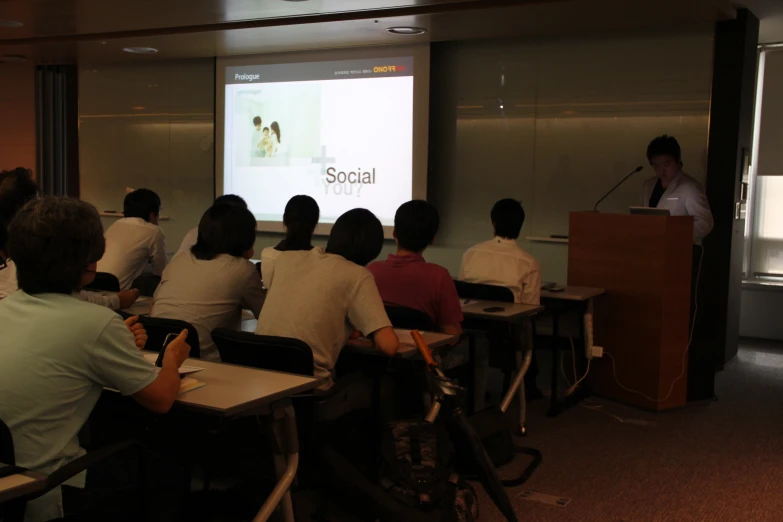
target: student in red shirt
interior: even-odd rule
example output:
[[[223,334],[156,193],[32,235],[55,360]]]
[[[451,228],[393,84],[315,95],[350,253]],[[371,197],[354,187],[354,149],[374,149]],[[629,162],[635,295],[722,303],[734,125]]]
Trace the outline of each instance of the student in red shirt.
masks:
[[[385,304],[410,308],[426,313],[443,333],[458,335],[462,333],[461,323],[463,319],[460,302],[452,277],[445,268],[436,264],[426,262],[422,255],[423,251],[432,243],[439,227],[439,216],[437,210],[430,204],[421,200],[412,200],[401,205],[395,214],[394,235],[397,245],[396,254],[390,254],[386,260],[370,264],[368,268],[373,274],[380,294]]]

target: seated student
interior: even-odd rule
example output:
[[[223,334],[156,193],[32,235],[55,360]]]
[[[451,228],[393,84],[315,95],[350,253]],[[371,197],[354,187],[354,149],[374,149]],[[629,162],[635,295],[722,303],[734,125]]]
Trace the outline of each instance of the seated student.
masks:
[[[476,245],[467,250],[463,256],[459,276],[462,281],[502,286],[508,288],[513,292],[516,303],[540,305],[541,272],[539,263],[529,254],[520,248],[517,242],[526,215],[521,204],[513,199],[502,199],[493,206],[490,216],[494,231],[495,238]]]
[[[106,252],[98,264],[98,271],[111,273],[119,279],[121,291],[129,289],[135,279],[149,267],[154,275],[161,275],[167,263],[165,239],[162,229],[158,226],[161,201],[158,195],[152,190],[141,188],[127,194],[124,200],[124,218],[117,221],[106,230]]]
[[[198,227],[195,227],[186,233],[178,250],[177,254],[184,252],[190,252],[190,249],[196,244],[198,237]],[[237,195],[227,194],[216,198],[213,205],[222,204],[232,205],[247,209],[248,208],[247,204],[243,198]]]
[[[8,229],[8,249],[16,264],[20,290],[0,301],[0,417],[9,427],[14,440],[17,465],[48,475],[83,454],[77,436],[105,387],[114,388],[153,412],[164,413],[170,409],[180,389],[179,367],[189,353],[185,330],[168,346],[160,373],[144,359],[133,334],[141,332],[135,316],[125,322],[111,310],[80,301],[72,294],[95,277],[96,263],[103,253],[105,242],[98,211],[90,205],[75,199],[44,196],[30,202],[16,214]],[[59,488],[27,504],[26,520],[49,520],[63,515]]]
[[[38,195],[38,185],[33,181],[30,169],[18,168],[13,170],[0,172],[0,300],[18,290],[15,264],[6,253],[7,225],[19,209],[26,203]],[[131,306],[137,299],[139,295],[138,290],[132,290],[122,291],[115,295],[108,296],[81,290],[78,295],[82,300],[117,310]]]
[[[164,271],[161,281],[155,293],[154,302],[150,316],[183,320],[193,324],[199,335],[201,358],[214,361],[219,361],[219,355],[211,337],[211,331],[218,327],[240,329],[242,308],[249,308],[257,318],[266,295],[257,271],[249,259],[253,254],[256,226],[256,219],[246,208],[225,204],[215,204],[205,212],[200,222],[197,242],[189,252],[176,255]]]
[[[390,254],[386,260],[370,264],[368,268],[373,274],[381,296],[385,304],[407,307],[425,312],[444,333],[458,335],[462,333],[461,323],[463,319],[460,301],[452,277],[446,269],[436,264],[426,262],[422,256],[424,251],[433,241],[439,227],[439,217],[436,208],[425,201],[415,200],[404,203],[397,210],[394,221],[394,235],[397,245],[397,254]]]
[[[314,248],[311,243],[313,234],[319,220],[320,212],[318,204],[312,197],[305,195],[296,195],[289,200],[284,211],[283,221],[287,236],[274,247],[263,248],[261,255],[261,275],[265,284],[273,278],[275,262],[282,251],[308,251]]]
[[[272,279],[266,282],[269,292],[258,321],[257,334],[297,338],[308,344],[313,351],[315,375],[329,379],[323,388],[332,386],[334,367],[341,350],[356,329],[372,340],[376,348],[388,356],[393,356],[399,348],[399,341],[387,316],[372,274],[364,267],[380,253],[383,242],[383,230],[380,221],[367,209],[353,209],[340,216],[334,224],[325,251],[319,247],[308,251],[288,251],[280,253]]]

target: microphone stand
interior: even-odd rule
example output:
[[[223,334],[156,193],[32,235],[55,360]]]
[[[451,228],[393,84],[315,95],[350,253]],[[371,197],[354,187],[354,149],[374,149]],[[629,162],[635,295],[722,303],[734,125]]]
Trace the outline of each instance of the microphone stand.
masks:
[[[611,194],[621,185],[628,179],[633,175],[643,170],[643,166],[639,166],[620,181],[602,197],[595,203],[593,211],[598,212],[598,205]]]

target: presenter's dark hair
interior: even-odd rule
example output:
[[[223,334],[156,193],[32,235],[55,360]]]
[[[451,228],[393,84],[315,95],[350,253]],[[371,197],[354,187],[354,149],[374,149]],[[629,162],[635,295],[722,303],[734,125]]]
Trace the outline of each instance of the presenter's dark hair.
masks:
[[[21,167],[0,172],[0,221],[7,225],[19,209],[23,207],[26,203],[37,195],[39,191],[39,187],[33,179],[31,170]]]
[[[140,188],[129,193],[125,196],[123,209],[124,217],[127,218],[137,217],[149,222],[151,213],[157,215],[160,213],[161,202],[160,198],[154,191],[144,188]]]
[[[241,257],[252,248],[255,241],[256,225],[256,219],[247,208],[225,204],[215,204],[205,212],[199,223],[197,243],[191,249],[192,254],[199,260],[211,260],[222,254],[226,254],[236,257]]]
[[[256,115],[253,119],[253,125],[255,126],[259,126],[262,124],[262,120],[261,117],[257,116]]]
[[[216,198],[213,205],[225,204],[229,205],[243,208],[247,209],[248,207],[246,201],[241,197],[237,195],[231,194],[225,194],[227,195],[222,195]]]
[[[503,238],[514,239],[518,238],[525,219],[525,212],[520,202],[510,198],[506,198],[496,202],[491,211],[491,220],[495,228],[495,235]]]
[[[275,132],[277,139],[278,143],[280,143],[281,133],[279,124],[275,121],[273,121],[270,126],[272,131]]]
[[[341,215],[334,224],[326,248],[326,252],[339,255],[361,266],[365,266],[380,254],[383,244],[383,227],[377,217],[370,210],[359,208],[348,211]]]
[[[682,165],[681,152],[680,145],[674,137],[666,135],[662,135],[653,139],[649,144],[647,150],[647,155],[648,161],[651,161],[654,156],[668,155],[675,159],[676,162]]]
[[[434,206],[424,200],[412,200],[401,205],[396,212],[394,222],[396,238],[400,247],[409,251],[419,253],[424,251],[432,242],[439,228],[439,215]]]
[[[318,204],[312,197],[305,195],[296,195],[289,200],[285,208],[283,218],[283,222],[286,227],[286,238],[275,248],[278,250],[310,250],[312,247],[311,242],[313,233],[319,221],[320,211]]]
[[[102,257],[105,249],[104,235],[98,212],[92,205],[73,198],[43,196],[28,203],[20,210],[11,222],[8,231],[8,253],[16,264],[18,287],[29,294],[51,293],[70,294],[79,289],[82,277],[88,265],[95,263]]]

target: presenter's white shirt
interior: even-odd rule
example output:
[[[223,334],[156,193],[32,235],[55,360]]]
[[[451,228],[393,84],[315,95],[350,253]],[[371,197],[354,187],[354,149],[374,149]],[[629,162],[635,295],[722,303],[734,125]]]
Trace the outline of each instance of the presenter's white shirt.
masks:
[[[713,228],[713,218],[705,192],[701,184],[697,180],[684,173],[682,173],[670,181],[659,201],[656,208],[668,209],[672,216],[694,216],[694,233],[693,240],[695,244],[699,244]],[[643,186],[642,201],[642,206],[649,206],[649,201],[658,179],[656,176],[647,180]]]
[[[184,252],[189,252],[192,247],[197,243],[198,235],[198,228],[196,227],[187,232],[187,233],[184,237],[182,242],[177,252],[177,254]]]
[[[161,228],[140,218],[121,218],[105,231],[106,247],[104,255],[97,265],[97,271],[114,274],[119,280],[121,290],[129,290],[134,280],[143,273],[149,265],[154,275],[162,275],[167,263],[164,234]]]
[[[496,238],[476,245],[467,250],[463,256],[458,280],[474,283],[494,285],[509,288],[514,295],[515,303],[534,305],[540,305],[541,272],[539,263],[536,259],[521,248],[514,239]]]

